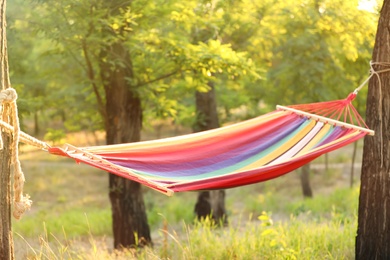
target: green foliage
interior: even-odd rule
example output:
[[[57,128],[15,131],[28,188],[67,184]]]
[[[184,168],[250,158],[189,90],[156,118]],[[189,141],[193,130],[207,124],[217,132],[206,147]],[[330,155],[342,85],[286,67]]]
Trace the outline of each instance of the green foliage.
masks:
[[[217,81],[223,86],[228,82],[251,77],[257,78],[257,68],[246,53],[234,50],[231,42],[224,40],[220,32],[226,28],[225,21],[232,23],[239,20],[231,17],[229,12],[234,6],[220,1],[215,5],[208,2],[189,1],[184,4],[180,1],[150,1],[140,0],[129,3],[108,4],[104,1],[68,1],[51,1],[27,2],[31,9],[25,10],[25,18],[18,17],[15,10],[14,27],[14,35],[21,37],[28,31],[41,46],[32,58],[43,63],[42,67],[32,62],[25,72],[31,79],[35,69],[45,80],[39,86],[52,85],[49,95],[43,92],[34,93],[33,96],[50,98],[58,110],[67,115],[65,126],[69,130],[87,129],[94,130],[103,126],[103,119],[97,120],[98,111],[104,117],[104,90],[100,75],[107,72],[100,71],[99,64],[104,48],[113,44],[123,44],[129,53],[129,60],[125,61],[122,56],[109,61],[112,70],[116,66],[127,67],[133,71],[132,76],[126,79],[142,98],[146,123],[152,118],[161,118],[172,117],[183,122],[189,121],[185,117],[192,117],[186,102],[195,90],[208,91],[208,81]],[[15,67],[15,72],[20,73],[19,67]],[[30,92],[31,88],[24,88],[25,92]],[[29,41],[31,45],[35,48],[35,42]],[[189,104],[193,109],[193,101]]]
[[[48,130],[47,128],[47,132],[44,138],[46,140],[53,142],[54,144],[59,143],[66,137],[66,135],[63,130],[58,130],[49,128]]]
[[[268,74],[272,88],[270,86],[271,94],[267,102],[289,104],[314,102],[319,101],[344,98],[358,86],[365,77],[373,41],[377,16],[371,13],[357,9],[358,1],[339,1],[335,0],[319,1],[303,1],[300,5],[294,3],[280,8],[279,14],[282,18],[281,26],[283,33],[273,48],[272,66]],[[357,21],[352,23],[349,21]]]
[[[133,72],[132,76],[126,79],[137,91],[143,100],[144,120],[146,124],[158,118],[173,118],[176,124],[192,125],[194,117],[194,91],[208,91],[208,83],[213,82],[216,90],[221,123],[255,116],[274,108],[275,103],[286,104],[320,101],[344,97],[363,81],[367,74],[375,29],[377,14],[358,9],[358,0],[342,1],[334,0],[290,2],[271,0],[256,2],[248,0],[234,1],[192,1],[162,0],[155,1],[137,0],[130,3],[118,1],[111,3],[99,0],[87,1],[68,0],[64,1],[26,1],[15,0],[9,4],[9,34],[12,81],[20,94],[21,111],[23,115],[39,113],[42,123],[58,120],[63,121],[63,127],[69,131],[87,130],[94,131],[104,127],[105,92],[98,63],[102,58],[102,49],[115,43],[123,44],[129,53],[129,60],[124,62],[123,57],[110,60],[111,68],[116,66],[129,67]],[[365,88],[357,98],[359,111],[364,111],[363,99]]]

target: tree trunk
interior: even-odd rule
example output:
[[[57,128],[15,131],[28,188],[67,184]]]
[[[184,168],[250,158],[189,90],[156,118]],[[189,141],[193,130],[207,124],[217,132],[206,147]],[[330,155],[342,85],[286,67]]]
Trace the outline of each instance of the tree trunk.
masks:
[[[206,217],[210,217],[218,224],[227,224],[227,216],[225,206],[225,190],[216,190],[214,191],[203,191],[198,193],[197,201],[195,207],[195,212],[197,215],[198,219],[203,219]],[[215,91],[213,84],[209,82],[210,91],[206,92],[196,92],[196,107],[197,117],[196,122],[193,128],[195,132],[203,131],[220,127],[218,118],[216,102]]]
[[[8,260],[9,259],[14,259],[14,246],[12,230],[11,211],[11,204],[12,200],[11,191],[11,151],[8,149],[11,142],[11,139],[9,135],[0,130],[0,134],[2,139],[2,146],[0,150],[0,224],[0,259]],[[6,39],[6,0],[0,0],[0,53],[0,80],[1,88],[4,89],[9,87],[8,65]],[[4,120],[4,118],[0,118],[0,120]]]
[[[325,159],[325,171],[328,172],[329,170],[329,153],[327,153],[324,155]]]
[[[112,45],[101,53],[101,62],[100,66],[102,79],[104,83],[106,98],[106,134],[107,144],[115,144],[140,141],[140,134],[142,126],[142,110],[140,98],[127,79],[133,77],[130,56],[121,42]],[[112,207],[114,246],[116,248],[138,246],[143,246],[151,243],[150,229],[148,225],[141,186],[139,183],[132,181],[110,174],[109,177],[109,196]],[[114,64],[127,64],[127,66],[113,65]]]
[[[305,164],[301,169],[301,173],[300,177],[302,189],[303,195],[304,197],[309,198],[313,197],[312,188],[311,190],[310,181],[310,164]]]
[[[34,135],[37,136],[38,136],[39,132],[40,132],[39,121],[38,117],[38,113],[36,110],[34,113]]]
[[[0,169],[0,216],[1,220],[0,225],[0,259],[14,259],[13,235],[12,234],[11,207],[12,198],[11,195],[11,182],[10,163],[11,165],[10,155],[11,153],[8,148],[11,141],[8,134],[2,134],[2,138],[4,147],[0,151],[0,158],[1,162]]]
[[[352,188],[354,184],[354,177],[355,165],[357,150],[358,146],[358,142],[354,142],[353,149],[352,160],[351,164],[350,179],[350,187]]]
[[[105,120],[106,138],[107,144],[116,144],[140,141],[142,125],[142,111],[141,100],[135,87],[131,85],[130,79],[134,78],[132,62],[129,52],[125,44],[125,29],[115,33],[109,25],[102,32],[102,37],[111,39],[110,44],[106,43],[102,47],[99,58],[100,76],[103,83],[106,100],[105,108],[100,106],[100,111]],[[119,177],[109,173],[109,194],[112,210],[113,231],[114,245],[115,248],[142,246],[152,244],[150,233],[141,186],[139,183]],[[119,14],[123,8],[127,8],[131,1],[114,0],[112,1],[102,1],[102,8],[108,11],[107,16]],[[101,106],[103,102],[95,85],[93,85],[99,103]],[[118,37],[117,33],[120,33],[122,37]],[[86,49],[84,49],[86,55]]]
[[[367,100],[366,117],[367,125],[375,131],[375,136],[366,137],[364,141],[363,157],[359,203],[358,220],[358,226],[356,242],[356,259],[390,259],[390,148],[390,72],[385,72],[374,76],[370,79]],[[387,64],[377,65],[373,65],[375,71],[379,71],[385,69],[389,69],[390,55],[390,0],[384,0],[383,6],[380,15],[372,60],[375,62],[387,62]]]

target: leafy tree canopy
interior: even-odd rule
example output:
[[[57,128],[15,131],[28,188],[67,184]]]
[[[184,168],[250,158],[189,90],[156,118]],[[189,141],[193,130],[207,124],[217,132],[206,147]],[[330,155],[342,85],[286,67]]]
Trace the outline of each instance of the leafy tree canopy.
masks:
[[[344,97],[366,77],[374,37],[377,14],[358,9],[359,1],[319,0],[299,1],[293,3],[275,0],[257,1],[244,0],[236,1],[197,1],[159,0],[153,1],[139,0],[126,2],[114,9],[103,0],[82,1],[78,0],[55,1],[51,0],[27,1],[16,0],[9,3],[9,28],[10,54],[13,83],[22,93],[20,102],[28,111],[40,111],[42,118],[62,118],[68,130],[98,129],[103,127],[105,97],[98,64],[102,48],[116,42],[123,42],[131,56],[127,64],[121,58],[110,60],[112,65],[131,66],[135,74],[127,79],[143,99],[144,121],[149,122],[156,118],[172,117],[179,123],[191,124],[193,117],[193,91],[208,91],[208,83],[212,81],[216,87],[222,121],[232,120],[232,111],[237,108],[245,109],[250,116],[256,116],[264,104],[270,105],[320,101]]]

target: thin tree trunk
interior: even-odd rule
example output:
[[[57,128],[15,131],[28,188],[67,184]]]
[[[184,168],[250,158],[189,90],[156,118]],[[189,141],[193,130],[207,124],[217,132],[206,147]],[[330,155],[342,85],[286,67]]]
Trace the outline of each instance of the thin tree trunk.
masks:
[[[113,231],[115,248],[141,246],[151,244],[150,230],[148,225],[142,190],[140,184],[109,173],[109,196],[112,207]],[[107,144],[115,144],[127,142],[140,141],[140,132],[142,121],[142,116],[141,103],[139,98],[135,97],[126,88],[121,90],[127,92],[128,99],[121,100],[117,94],[123,92],[116,88],[116,91],[109,96],[107,100],[108,123],[107,132]],[[111,98],[114,96],[118,98]]]
[[[350,187],[352,188],[354,184],[354,169],[356,157],[358,142],[354,142],[352,158],[351,166],[350,177]]]
[[[210,191],[210,200],[212,212],[212,217],[215,222],[219,225],[226,225],[227,223],[227,215],[225,205],[225,198],[226,194],[225,190],[214,190]]]
[[[109,177],[109,195],[112,207],[114,246],[116,248],[150,244],[151,240],[150,232],[147,220],[142,191],[139,183],[132,181],[110,174]],[[107,114],[108,114],[106,131],[107,133],[107,144],[114,144],[139,141],[142,122],[142,111],[140,99],[134,95],[124,82],[119,82],[115,74],[110,77],[109,85],[111,83],[110,90],[106,92],[107,106]],[[125,81],[123,76],[121,80]]]
[[[9,259],[14,259],[14,247],[12,231],[11,210],[11,204],[12,200],[11,191],[11,157],[10,159],[11,152],[9,149],[9,145],[11,142],[10,136],[2,131],[0,133],[2,140],[2,145],[0,152],[0,226],[0,259],[8,260]],[[6,0],[0,0],[0,46],[1,44],[0,53],[0,77],[1,88],[5,89],[9,87],[8,64],[7,54],[6,27]],[[2,121],[6,118],[0,118]]]
[[[358,226],[356,242],[356,259],[390,259],[390,145],[390,72],[385,72],[371,78],[369,82],[367,101],[366,117],[367,125],[375,131],[375,136],[366,137],[364,141],[361,181],[358,216]],[[385,69],[389,69],[390,55],[390,0],[384,0],[383,6],[380,15],[374,50],[372,60],[375,62],[387,62],[387,64],[377,65],[373,65],[374,71],[379,71]]]
[[[119,56],[127,64],[131,64],[130,56],[121,42],[112,45],[101,52],[102,60],[100,65],[102,81],[104,82],[106,98],[106,132],[107,144],[116,144],[140,141],[140,134],[142,126],[142,108],[140,98],[127,79],[133,77],[132,67],[130,65],[125,67],[121,66],[112,67],[112,63],[118,64],[117,60]],[[150,230],[148,224],[142,191],[139,183],[122,178],[109,173],[109,197],[111,202],[112,210],[114,245],[115,248],[142,246],[151,244]]]
[[[328,172],[329,168],[329,154],[327,153],[323,156],[325,156],[325,171]]]
[[[2,134],[3,141],[4,147],[0,151],[0,158],[1,162],[0,169],[0,216],[1,220],[0,225],[0,259],[14,259],[13,235],[12,234],[11,207],[12,198],[11,195],[11,182],[10,163],[11,165],[10,155],[11,153],[7,147],[8,147],[11,140],[7,134]]]
[[[40,130],[39,124],[38,113],[36,110],[34,113],[34,135],[37,136],[39,134]]]
[[[300,179],[301,181],[301,185],[304,198],[305,197],[313,197],[313,193],[310,184],[310,164],[307,164],[303,166],[302,165]]]
[[[213,191],[203,191],[198,193],[197,201],[195,207],[195,212],[197,215],[198,219],[203,219],[206,217],[210,217],[218,224],[223,224],[223,225],[227,223],[227,216],[225,206],[225,190],[217,190]],[[203,131],[219,127],[219,122],[218,118],[215,91],[213,84],[210,81],[209,85],[211,89],[207,92],[196,92],[196,103],[197,119],[195,124],[193,128],[195,132]]]
[[[142,119],[142,110],[141,99],[135,87],[131,84],[129,79],[133,79],[134,75],[131,57],[124,41],[125,37],[125,30],[120,30],[123,37],[119,37],[108,25],[102,32],[102,37],[111,39],[110,43],[103,44],[100,52],[99,63],[101,80],[103,83],[106,101],[105,108],[104,107],[99,110],[105,120],[106,138],[107,144],[116,144],[140,141],[141,137]],[[152,243],[141,186],[138,182],[131,181],[109,173],[109,195],[112,211],[114,246],[116,249],[142,246],[152,244]],[[127,8],[131,2],[117,0],[113,1],[101,1],[103,10],[108,11],[107,16],[119,14],[123,8]],[[96,85],[93,86],[99,105],[103,103]],[[95,78],[95,75],[89,71],[89,78]],[[86,55],[88,46],[84,45],[83,47]]]

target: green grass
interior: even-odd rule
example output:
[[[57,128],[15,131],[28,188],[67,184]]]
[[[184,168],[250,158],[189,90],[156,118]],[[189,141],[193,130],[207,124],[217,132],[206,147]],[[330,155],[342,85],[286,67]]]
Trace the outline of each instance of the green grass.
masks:
[[[287,206],[287,212],[297,216],[303,213],[310,213],[314,217],[318,218],[323,217],[328,217],[337,218],[341,220],[345,218],[353,218],[357,212],[359,191],[358,187],[354,187],[356,188],[350,189],[351,188],[338,189],[328,195],[319,195],[312,199],[308,199],[297,201],[292,203]]]
[[[167,257],[174,259],[178,258],[185,259],[351,259],[353,256],[353,239],[344,239],[352,236],[355,229],[355,224],[348,227],[343,226],[340,222],[331,220],[321,224],[299,220],[293,218],[286,222],[273,223],[270,218],[265,221],[261,221],[247,222],[241,226],[217,229],[209,225],[204,225],[186,226],[185,229],[187,235],[185,239],[175,238],[175,242],[170,250],[171,254]],[[262,217],[268,216],[263,214]]]
[[[144,197],[147,210],[149,224],[152,230],[160,228],[164,225],[164,222],[173,223],[179,223],[183,221],[187,223],[191,223],[195,219],[193,208],[196,202],[196,193],[189,193],[175,194],[174,196],[170,197],[161,194],[157,194],[153,191],[147,191]],[[184,207],[183,205],[189,205]]]
[[[27,237],[42,236],[44,231],[55,236],[61,236],[65,232],[68,237],[74,238],[87,235],[91,233],[96,236],[111,235],[112,226],[111,217],[111,211],[107,209],[88,208],[84,210],[77,208],[54,213],[46,211],[41,211],[32,217],[26,217],[21,221],[14,223],[14,231]],[[43,229],[45,225],[46,230]]]
[[[100,248],[100,242],[91,236],[86,235],[87,240],[81,251],[79,241],[69,241],[62,239],[63,243],[54,235],[41,237],[40,245],[29,253],[35,259],[52,259],[66,257],[66,259],[131,259],[135,258],[142,259],[354,259],[354,235],[356,231],[356,218],[348,221],[341,221],[332,218],[319,222],[307,220],[302,220],[292,217],[287,221],[279,222],[272,222],[272,215],[264,213],[258,219],[242,222],[223,228],[218,228],[207,222],[191,224],[182,223],[181,227],[160,229],[155,239],[158,243],[153,249],[139,250],[126,250],[117,254],[109,250],[104,246]],[[42,253],[52,255],[46,258]],[[348,224],[342,224],[351,221],[353,222]]]
[[[119,252],[112,250],[111,211],[108,196],[108,174],[89,167],[75,164],[72,160],[56,159],[52,161],[51,156],[39,155],[39,162],[30,152],[24,159],[22,166],[26,176],[25,192],[31,196],[34,203],[30,212],[26,213],[21,220],[13,223],[16,254],[18,259],[97,259],[292,259],[352,259],[354,255],[354,244],[356,231],[358,196],[358,187],[348,188],[349,184],[348,175],[338,168],[327,172],[316,168],[311,175],[311,183],[314,193],[314,199],[303,199],[297,171],[268,182],[232,189],[226,191],[226,207],[228,211],[229,226],[222,228],[217,228],[208,222],[202,223],[195,221],[194,209],[197,193],[180,193],[169,197],[148,189],[144,189],[145,204],[155,247],[141,250],[126,250]],[[342,157],[338,153],[330,162],[335,163]]]

